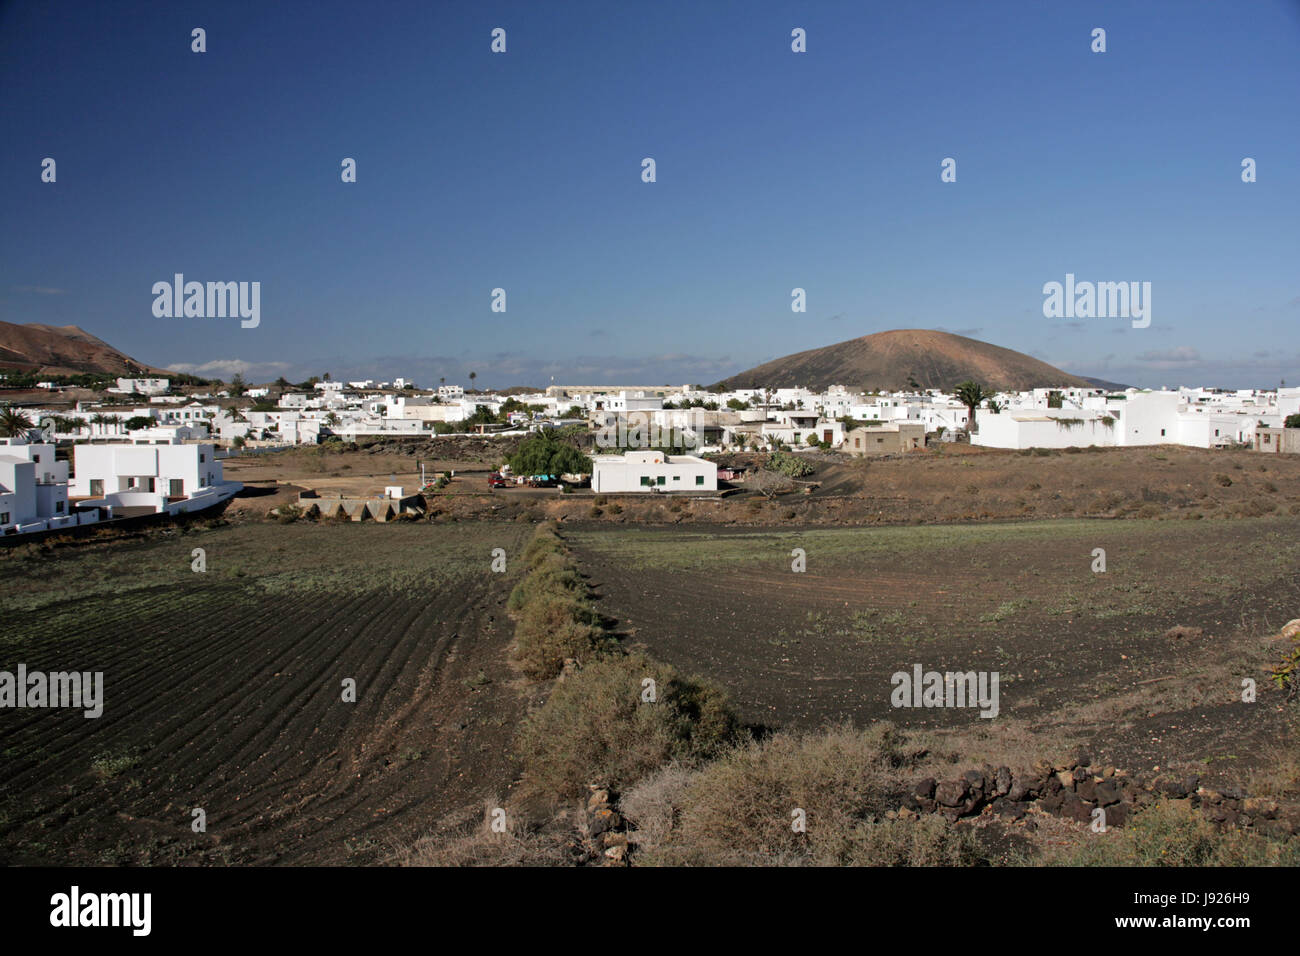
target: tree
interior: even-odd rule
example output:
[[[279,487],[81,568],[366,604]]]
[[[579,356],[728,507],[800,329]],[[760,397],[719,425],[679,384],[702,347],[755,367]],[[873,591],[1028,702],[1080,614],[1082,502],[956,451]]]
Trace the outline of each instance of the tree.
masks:
[[[477,377],[477,372],[471,371],[468,376],[470,383],[472,391],[474,382]]]
[[[1300,414],[1293,414],[1286,417],[1284,423],[1284,428],[1300,428]]]
[[[794,487],[792,479],[781,472],[764,469],[760,469],[753,477],[746,482],[747,487],[753,488],[770,500],[781,494],[790,492]]]
[[[956,398],[967,408],[968,412],[967,426],[966,431],[968,436],[977,429],[976,416],[976,410],[981,403],[990,396],[981,385],[973,381],[966,381],[957,386],[954,393]]]
[[[149,428],[154,426],[157,422],[150,416],[146,416],[140,415],[129,418],[125,423],[127,430],[133,430]]]
[[[521,442],[517,450],[509,459],[510,468],[516,475],[527,476],[532,475],[589,474],[592,469],[591,460],[575,447],[558,439],[552,430],[544,429]]]
[[[7,437],[21,437],[36,426],[25,412],[7,405],[0,412],[0,435]]]
[[[248,390],[242,374],[237,372],[230,381],[228,388],[230,395],[234,397],[242,396]]]

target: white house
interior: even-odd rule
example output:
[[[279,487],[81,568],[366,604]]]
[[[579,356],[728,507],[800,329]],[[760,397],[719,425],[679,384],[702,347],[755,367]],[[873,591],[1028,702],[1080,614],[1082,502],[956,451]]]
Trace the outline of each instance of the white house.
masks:
[[[56,461],[54,444],[41,443],[29,444],[20,438],[0,439],[0,533],[6,534],[36,531],[78,524],[78,517],[69,513],[68,496],[68,463]],[[98,515],[86,515],[87,520],[94,520]]]
[[[165,378],[117,378],[116,387],[108,389],[109,392],[124,394],[161,395],[169,392],[170,380]]]
[[[717,466],[712,462],[693,456],[668,456],[658,451],[629,451],[623,455],[593,456],[592,491],[600,493],[647,492],[717,492]]]
[[[207,507],[232,496],[242,488],[241,483],[224,481],[221,464],[215,459],[214,446],[210,444],[165,445],[86,444],[77,446],[75,452],[75,472],[69,487],[72,498],[88,499],[86,503],[108,507],[114,516],[121,509],[151,509],[157,512],[181,513]]]

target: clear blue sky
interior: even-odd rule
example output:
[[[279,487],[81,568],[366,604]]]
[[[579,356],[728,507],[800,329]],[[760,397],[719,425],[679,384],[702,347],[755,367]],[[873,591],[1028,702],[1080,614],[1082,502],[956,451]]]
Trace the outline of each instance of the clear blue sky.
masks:
[[[0,3],[0,320],[79,325],[144,362],[227,378],[238,362],[254,380],[324,373],[458,381],[472,368],[486,386],[550,382],[705,383],[780,355],[892,328],[942,328],[1027,352],[1071,371],[1136,384],[1300,385],[1300,0],[1065,2],[557,2],[167,3]],[[1152,326],[1133,330],[1124,319],[1044,319],[1042,286],[1070,272],[1082,280],[1152,282]],[[154,318],[151,285],[180,272],[195,280],[262,282],[261,327],[243,330],[236,319]],[[808,313],[790,312],[790,289],[807,289]],[[790,52],[791,28],[807,29],[808,53]],[[492,28],[507,29],[507,54],[489,52]],[[358,183],[340,182],[342,158],[358,160]],[[207,29],[207,53],[190,52],[191,28]],[[492,288],[507,289],[508,312],[489,311]],[[942,158],[957,159],[957,183],[939,181]],[[44,157],[57,159],[57,184],[39,181]],[[658,182],[641,183],[641,159],[655,157]],[[1241,182],[1242,157],[1258,161],[1258,182]],[[1090,52],[1092,28],[1107,30],[1107,53]]]

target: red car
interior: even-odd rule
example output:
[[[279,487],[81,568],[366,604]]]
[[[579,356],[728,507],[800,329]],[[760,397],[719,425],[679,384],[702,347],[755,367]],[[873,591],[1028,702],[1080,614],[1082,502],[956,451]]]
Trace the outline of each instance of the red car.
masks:
[[[494,472],[489,474],[488,482],[490,488],[501,488],[508,487],[509,482],[499,473]]]

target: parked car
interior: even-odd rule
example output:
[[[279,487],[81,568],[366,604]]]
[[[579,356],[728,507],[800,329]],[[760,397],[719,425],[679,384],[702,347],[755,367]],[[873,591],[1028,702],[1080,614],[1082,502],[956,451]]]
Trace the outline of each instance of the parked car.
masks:
[[[508,487],[510,483],[504,476],[497,472],[491,472],[488,477],[489,488],[501,488]]]

